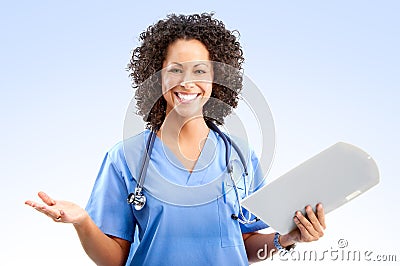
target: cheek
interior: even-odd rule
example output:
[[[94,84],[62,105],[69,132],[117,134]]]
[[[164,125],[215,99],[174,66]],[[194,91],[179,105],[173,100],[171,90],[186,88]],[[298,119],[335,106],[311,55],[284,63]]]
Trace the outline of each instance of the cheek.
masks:
[[[162,80],[162,90],[163,94],[167,93],[170,90],[180,84],[179,80],[177,78],[166,75]]]
[[[172,93],[169,93],[172,91],[168,90],[164,91],[164,88],[163,91],[163,96],[162,94],[163,98],[167,101],[167,103],[171,104],[170,103],[174,100],[172,99],[173,97]]]
[[[161,86],[162,88],[162,95],[163,97],[167,102],[170,101],[171,97],[170,93],[168,92],[170,92],[170,88],[168,79],[164,78],[163,77]]]
[[[206,96],[210,97],[212,92],[212,83],[207,83],[209,84],[206,84],[204,88],[205,92],[205,96]]]

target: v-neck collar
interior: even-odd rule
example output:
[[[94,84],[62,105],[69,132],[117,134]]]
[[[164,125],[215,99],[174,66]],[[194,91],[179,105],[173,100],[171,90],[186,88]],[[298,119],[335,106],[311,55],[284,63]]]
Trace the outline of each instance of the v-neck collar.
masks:
[[[200,185],[208,182],[211,180],[207,180],[207,174],[209,167],[215,160],[217,145],[218,141],[214,132],[210,129],[203,147],[191,173],[170,149],[163,143],[161,139],[157,136],[155,140],[152,156],[156,163],[159,167],[160,173],[165,173],[164,178],[179,185],[192,186]]]

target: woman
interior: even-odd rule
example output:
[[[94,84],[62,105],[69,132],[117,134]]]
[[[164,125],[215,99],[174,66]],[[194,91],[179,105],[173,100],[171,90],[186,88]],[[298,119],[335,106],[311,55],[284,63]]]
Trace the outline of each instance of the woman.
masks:
[[[94,186],[86,211],[72,202],[51,199],[47,194],[40,192],[39,196],[45,204],[29,201],[25,202],[57,222],[72,223],[88,256],[98,265],[242,265],[259,260],[259,250],[267,246],[269,251],[289,248],[296,243],[313,241],[322,236],[325,228],[324,213],[321,204],[317,205],[315,213],[310,206],[306,207],[306,217],[298,211],[293,219],[298,228],[286,235],[272,234],[261,234],[256,231],[269,227],[261,221],[242,223],[238,219],[240,210],[232,189],[211,200],[205,200],[199,204],[178,204],[161,199],[145,184],[143,193],[146,197],[146,202],[140,211],[126,202],[129,192],[134,191],[140,174],[142,160],[149,139],[153,146],[147,174],[149,182],[165,179],[185,190],[207,185],[227,171],[222,137],[212,127],[212,123],[223,124],[225,118],[237,105],[239,93],[242,87],[240,72],[243,60],[241,47],[233,32],[227,30],[222,22],[215,19],[209,14],[195,15],[172,15],[150,27],[140,35],[141,45],[135,49],[128,68],[135,88],[138,111],[147,124],[147,130],[114,147],[107,153]],[[249,174],[255,184],[262,184],[262,177],[254,151],[246,155]],[[164,187],[156,186],[156,190],[163,191]],[[253,186],[251,193],[260,186]],[[172,199],[180,195],[169,195]],[[182,199],[190,201],[189,197]],[[230,66],[225,68],[219,65]]]

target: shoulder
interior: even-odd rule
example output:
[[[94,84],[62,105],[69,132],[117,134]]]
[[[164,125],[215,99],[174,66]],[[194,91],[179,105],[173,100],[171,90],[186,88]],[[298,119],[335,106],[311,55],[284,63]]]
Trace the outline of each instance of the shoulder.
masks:
[[[108,150],[107,155],[111,161],[118,165],[119,162],[123,162],[126,161],[126,156],[127,154],[134,155],[134,157],[138,157],[136,156],[142,153],[145,148],[147,138],[149,134],[149,130],[145,130],[135,135],[120,141],[114,145],[111,149]]]
[[[241,153],[241,154],[249,165],[250,161],[254,159],[254,157],[257,157],[251,144],[249,139],[247,138],[224,132],[225,136],[228,137],[228,138],[231,143],[232,148],[237,152],[235,153]],[[223,144],[222,136],[221,138],[218,133],[214,132],[214,133],[219,142]]]

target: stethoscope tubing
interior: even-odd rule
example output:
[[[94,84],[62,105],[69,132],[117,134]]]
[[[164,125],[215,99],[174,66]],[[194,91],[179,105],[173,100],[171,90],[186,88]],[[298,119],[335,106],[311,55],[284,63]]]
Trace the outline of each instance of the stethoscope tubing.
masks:
[[[217,127],[214,123],[210,121],[205,121],[209,128],[216,132],[222,139],[224,143],[226,152],[225,154],[225,158],[227,170],[233,184],[235,194],[238,202],[239,208],[239,213],[240,217],[232,213],[232,219],[237,220],[243,224],[250,224],[260,220],[256,217],[254,220],[250,220],[251,216],[250,212],[248,219],[244,216],[237,188],[236,183],[233,177],[233,166],[230,161],[229,157],[231,153],[231,144],[237,153],[241,162],[243,169],[244,178],[248,176],[248,171],[246,162],[245,158],[237,144]],[[142,191],[144,186],[144,183],[151,155],[153,149],[156,136],[156,130],[150,130],[150,135],[147,141],[145,151],[140,170],[139,176],[135,190],[135,193],[130,193],[127,200],[129,204],[134,204],[136,210],[141,210],[146,202],[146,198]]]

